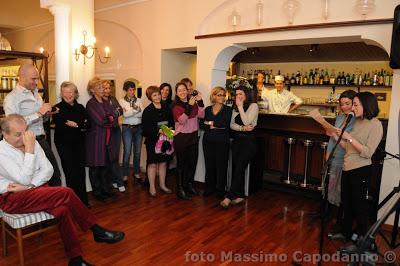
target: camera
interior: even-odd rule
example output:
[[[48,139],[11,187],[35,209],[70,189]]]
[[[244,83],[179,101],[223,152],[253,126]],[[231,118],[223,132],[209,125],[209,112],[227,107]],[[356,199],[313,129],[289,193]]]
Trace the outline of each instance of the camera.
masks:
[[[198,95],[198,91],[197,90],[193,90],[192,95],[194,97]]]

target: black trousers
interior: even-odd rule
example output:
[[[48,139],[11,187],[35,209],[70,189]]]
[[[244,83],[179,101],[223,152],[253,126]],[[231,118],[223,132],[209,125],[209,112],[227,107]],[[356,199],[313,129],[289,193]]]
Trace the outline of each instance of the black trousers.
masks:
[[[353,233],[360,235],[364,235],[367,231],[369,216],[367,197],[367,195],[372,165],[366,166],[351,170],[342,172],[341,197],[344,214],[343,221],[343,234],[349,239]],[[357,226],[355,230],[353,231],[353,223],[355,219]]]
[[[224,194],[226,189],[227,170],[229,157],[229,142],[210,142],[203,139],[203,147],[205,163],[206,172],[205,179],[205,190],[209,192],[218,191],[216,192]]]
[[[92,190],[93,196],[97,197],[106,196],[112,193],[112,179],[110,171],[109,172],[110,168],[107,166],[111,164],[107,151],[106,153],[105,166],[93,166],[89,167],[89,176],[92,187]],[[106,146],[106,150],[108,149]]]
[[[178,170],[182,171],[182,184],[184,188],[187,188],[189,184],[193,184],[194,180],[194,176],[195,174],[198,157],[198,143],[194,143],[196,144],[189,145],[183,148],[176,151],[177,160],[177,164]]]
[[[256,153],[256,142],[254,136],[241,136],[234,139],[232,143],[232,167],[233,165],[231,187],[227,194],[227,197],[232,200],[236,198],[244,198],[244,187],[245,171],[247,167]]]
[[[66,143],[68,144],[63,144],[55,143],[61,160],[61,163],[64,173],[67,187],[70,187],[84,204],[87,205],[88,203],[88,197],[86,189],[86,177],[84,157],[84,145],[78,144],[74,144]]]
[[[36,139],[44,151],[45,154],[47,158],[50,162],[53,167],[54,171],[52,176],[48,183],[51,186],[61,186],[61,174],[55,157],[52,151],[50,146],[43,135],[39,136],[37,136]]]

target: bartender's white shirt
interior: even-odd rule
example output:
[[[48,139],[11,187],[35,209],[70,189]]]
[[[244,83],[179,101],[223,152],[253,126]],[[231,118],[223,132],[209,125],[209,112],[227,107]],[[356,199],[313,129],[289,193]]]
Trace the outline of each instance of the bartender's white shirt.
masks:
[[[280,113],[288,113],[288,112],[290,108],[291,104],[301,104],[302,102],[301,98],[298,97],[291,92],[285,89],[280,93],[278,93],[277,89],[272,89],[262,95],[262,99],[268,101],[269,112]]]

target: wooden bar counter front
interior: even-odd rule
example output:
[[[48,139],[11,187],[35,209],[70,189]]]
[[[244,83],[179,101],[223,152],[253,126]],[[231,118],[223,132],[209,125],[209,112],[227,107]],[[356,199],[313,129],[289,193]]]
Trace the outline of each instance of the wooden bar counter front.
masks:
[[[329,137],[325,135],[323,128],[308,115],[288,114],[269,114],[260,112],[256,131],[258,146],[258,152],[252,170],[256,176],[264,176],[264,174],[275,176],[275,180],[269,180],[283,183],[288,180],[288,169],[290,168],[289,177],[292,185],[296,185],[315,190],[321,183],[321,172],[324,160],[323,161],[324,152],[323,143],[327,144]],[[324,117],[329,122],[334,125],[335,117]],[[289,137],[293,143],[289,149],[288,141]],[[291,151],[290,166],[288,166],[289,162],[289,150]],[[304,175],[308,176],[305,183],[304,180]]]
[[[250,180],[250,191],[254,191],[261,187],[264,179],[271,183],[278,183],[284,185],[290,183],[291,186],[317,191],[321,184],[321,173],[324,162],[324,156],[329,138],[325,133],[324,129],[309,115],[288,114],[277,114],[260,112],[256,129],[257,143],[257,154],[252,162]],[[371,181],[372,191],[379,191],[383,159],[380,152],[377,150],[372,158],[372,162],[374,166],[373,176]],[[384,148],[386,138],[387,124],[387,119],[379,119],[382,123],[384,131],[384,136],[379,147]],[[324,117],[329,123],[334,124],[335,117]],[[291,148],[288,142],[289,137],[292,141]],[[303,180],[306,174],[306,182]],[[288,179],[288,168],[290,170]],[[289,158],[289,150],[290,152],[290,161]]]

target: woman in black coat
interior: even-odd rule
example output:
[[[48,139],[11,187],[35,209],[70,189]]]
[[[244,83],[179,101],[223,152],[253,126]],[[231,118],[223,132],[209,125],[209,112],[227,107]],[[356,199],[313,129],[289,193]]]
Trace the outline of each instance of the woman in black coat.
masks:
[[[156,153],[156,145],[159,138],[163,133],[159,126],[164,125],[170,128],[174,125],[172,114],[170,109],[165,105],[161,103],[161,98],[160,89],[155,86],[150,86],[146,91],[146,95],[151,102],[144,110],[142,116],[142,125],[143,135],[145,138],[145,142],[147,154],[147,175],[149,180],[150,186],[149,192],[151,196],[156,197],[155,178],[158,171],[160,189],[166,193],[173,193],[170,189],[166,187],[165,182],[167,167],[167,162],[172,158],[169,152]]]
[[[86,110],[83,105],[79,104],[76,100],[78,93],[77,87],[74,83],[66,81],[61,84],[61,93],[62,101],[55,106],[60,110],[55,114],[53,116],[53,121],[55,124],[55,132],[54,141],[59,154],[67,186],[73,189],[75,193],[81,200],[84,204],[88,206],[88,200],[86,188],[85,157],[85,137],[87,122],[87,115]]]

